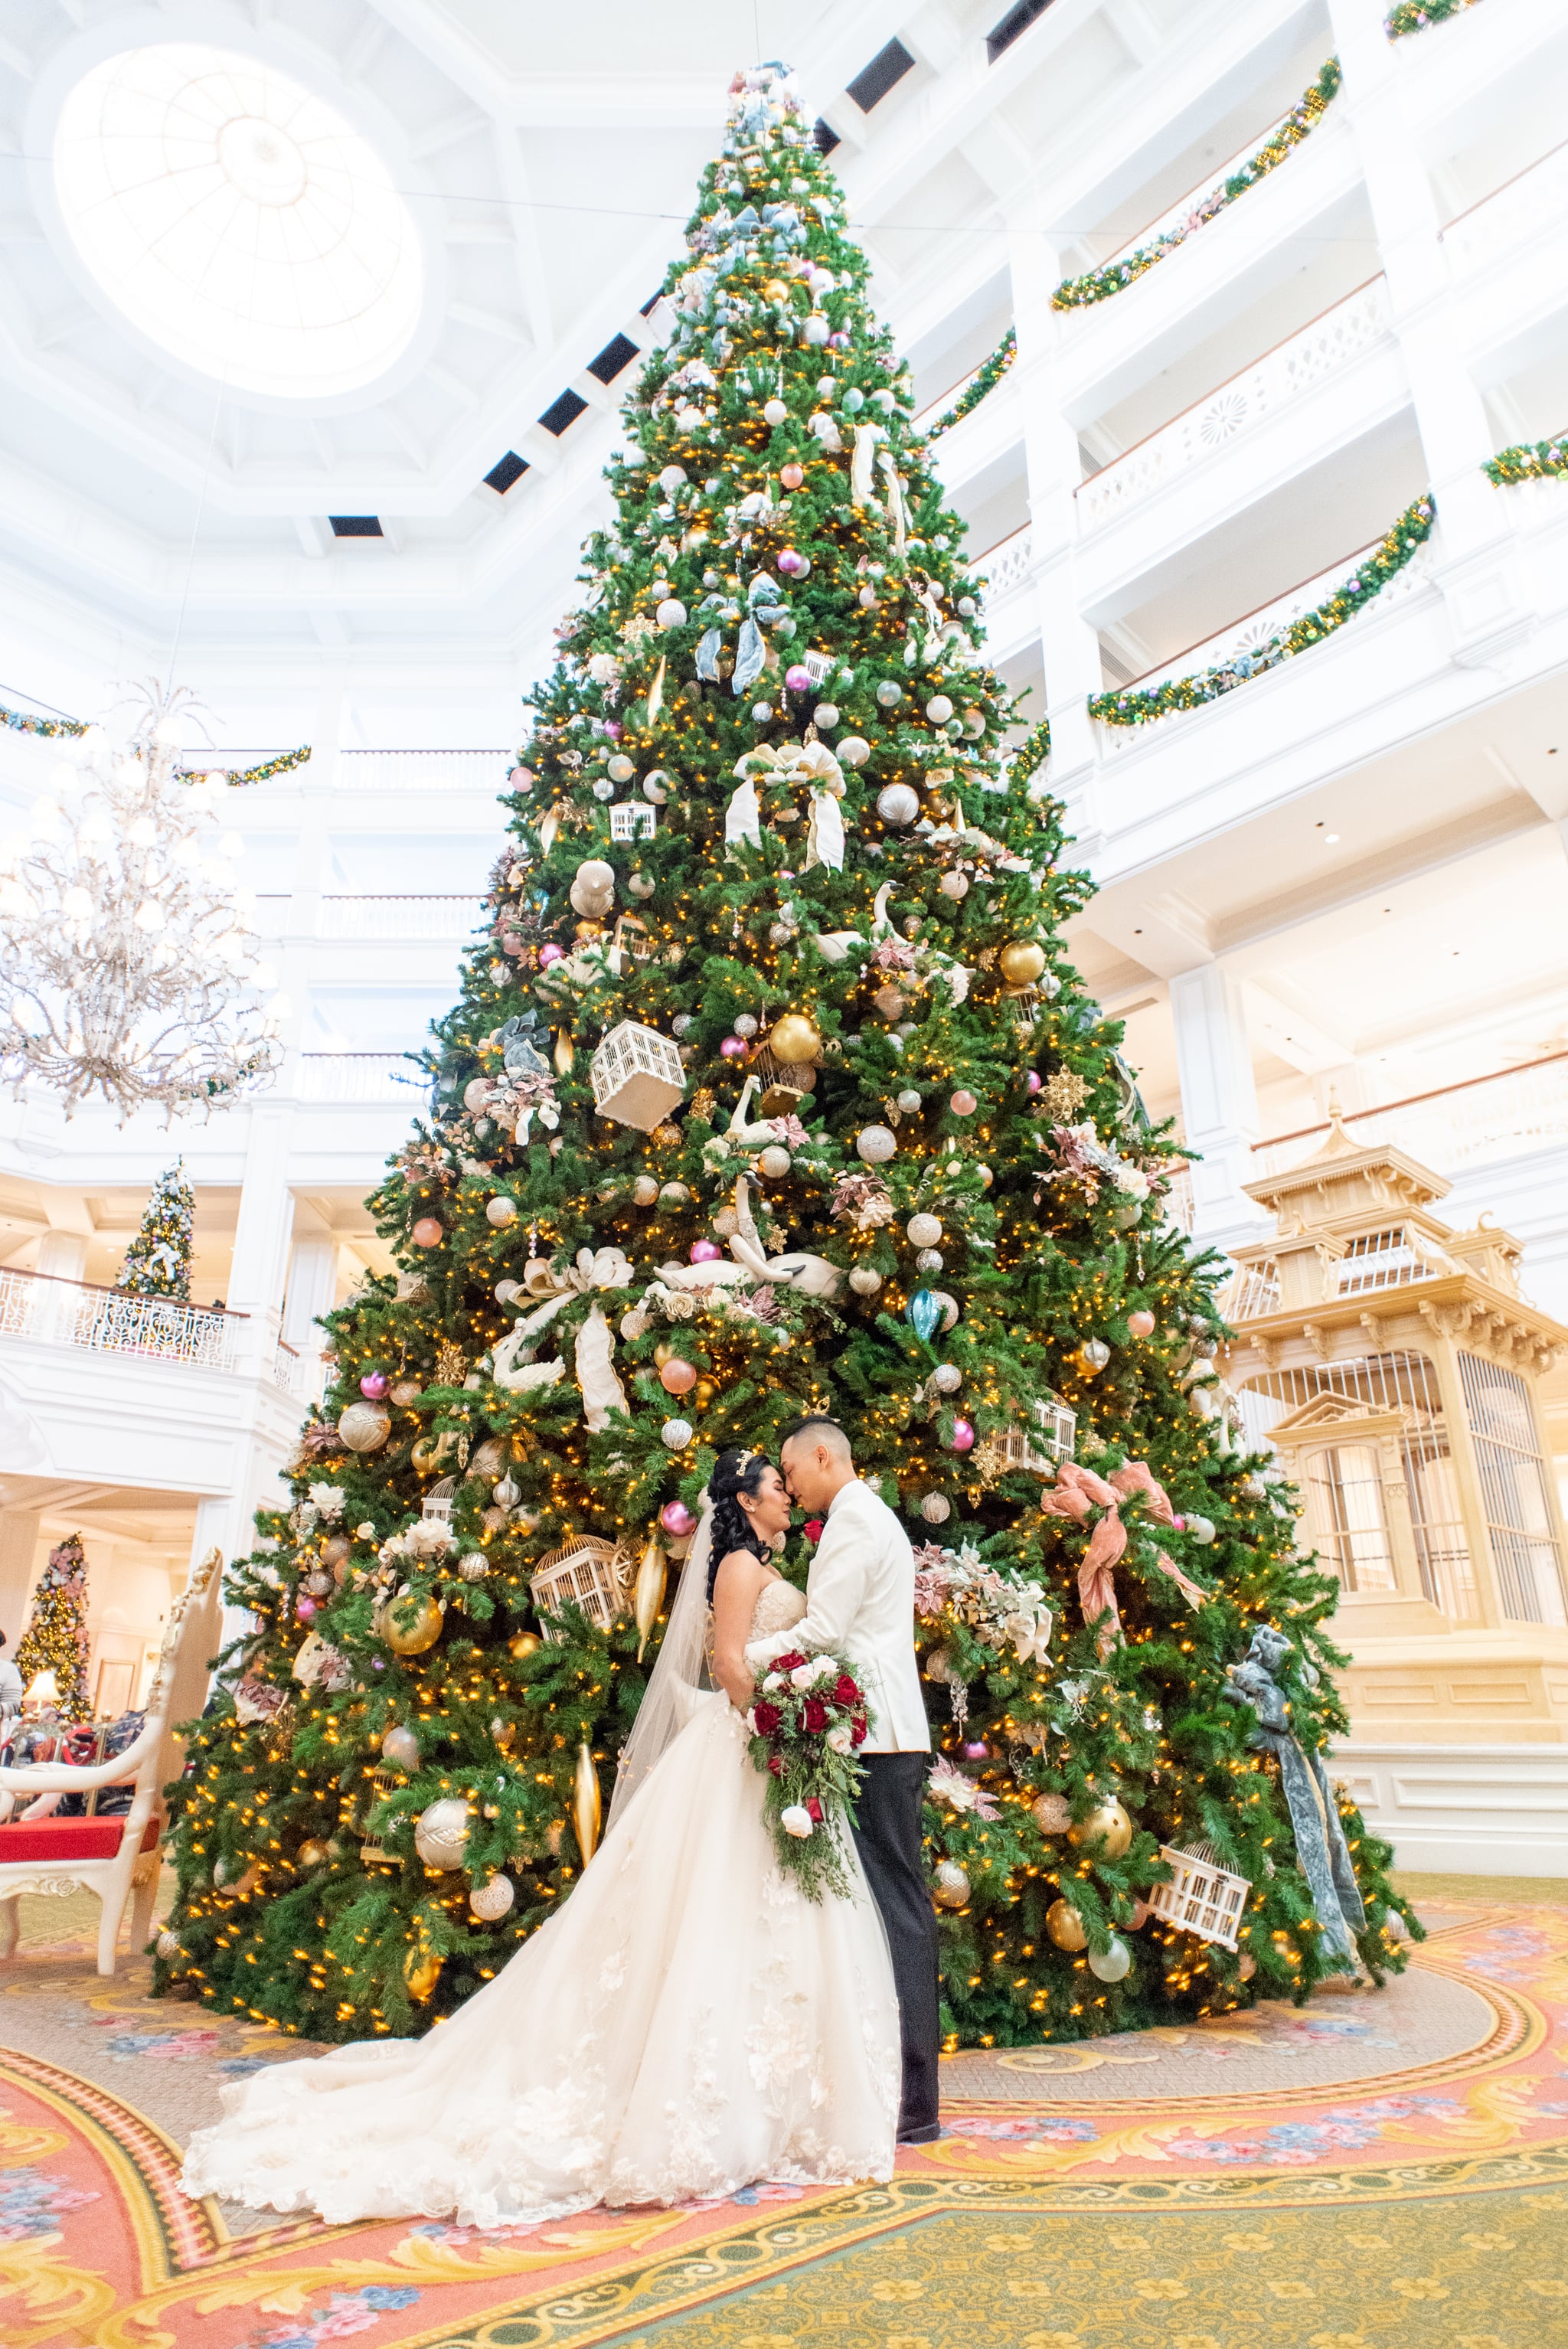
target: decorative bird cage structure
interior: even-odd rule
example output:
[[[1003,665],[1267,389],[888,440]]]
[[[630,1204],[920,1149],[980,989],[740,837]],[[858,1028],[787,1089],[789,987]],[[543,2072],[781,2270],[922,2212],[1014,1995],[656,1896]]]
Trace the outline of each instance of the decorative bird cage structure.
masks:
[[[623,914],[617,920],[613,940],[611,962],[617,975],[624,975],[628,963],[640,968],[655,959],[655,947],[648,935],[645,923],[635,915]]]
[[[1250,1880],[1222,1868],[1210,1845],[1204,1844],[1183,1849],[1161,1846],[1161,1857],[1173,1870],[1171,1881],[1153,1886],[1148,1895],[1149,1910],[1163,1921],[1234,1951],[1237,1948],[1237,1932],[1251,1889]]]
[[[1001,1454],[1005,1473],[1026,1473],[1051,1479],[1058,1463],[1074,1458],[1077,1414],[1052,1392],[1031,1406],[1038,1434],[1034,1429],[1010,1428],[991,1439]]]
[[[449,1535],[456,1488],[456,1479],[449,1476],[437,1484],[424,1498],[421,1510],[421,1521],[424,1526]]]
[[[619,843],[629,843],[653,838],[656,829],[657,811],[651,803],[628,801],[613,804],[609,811],[611,840]]]
[[[750,1063],[758,1077],[759,1089],[758,1112],[764,1117],[783,1116],[796,1112],[803,1097],[816,1087],[818,1071],[813,1063],[779,1061],[766,1043],[758,1047]]]
[[[620,1546],[596,1537],[583,1536],[543,1557],[530,1582],[531,1592],[545,1641],[557,1641],[563,1636],[550,1621],[565,1605],[575,1605],[598,1629],[605,1630],[626,1609],[634,1560]]]
[[[367,1772],[368,1796],[359,1857],[364,1864],[397,1868],[401,1865],[398,1857],[384,1849],[379,1832],[369,1824],[377,1807],[397,1788],[400,1774],[385,1764],[377,1764]]]
[[[590,1071],[598,1113],[648,1133],[685,1094],[685,1072],[676,1043],[657,1031],[629,1019],[612,1028],[594,1052]]]
[[[1351,1656],[1341,1686],[1356,1737],[1418,1744],[1568,1745],[1568,1540],[1548,1436],[1549,1374],[1568,1350],[1568,1327],[1528,1303],[1520,1288],[1521,1242],[1491,1222],[1455,1230],[1433,1211],[1450,1185],[1397,1143],[1355,1140],[1336,1111],[1321,1149],[1244,1187],[1275,1219],[1273,1234],[1234,1250],[1238,1270],[1218,1303],[1233,1332],[1219,1365],[1250,1448],[1271,1450],[1299,1496],[1298,1547],[1336,1575],[1340,1588],[1334,1636]]]

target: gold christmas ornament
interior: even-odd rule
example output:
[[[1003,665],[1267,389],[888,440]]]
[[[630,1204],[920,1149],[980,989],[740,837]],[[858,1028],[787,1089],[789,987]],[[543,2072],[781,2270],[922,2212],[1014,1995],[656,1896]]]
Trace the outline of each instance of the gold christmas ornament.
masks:
[[[420,2002],[426,2001],[434,1991],[439,1977],[442,1961],[438,1955],[423,1947],[417,1947],[409,1951],[404,1961],[403,1972],[406,1984],[411,1996]]]
[[[407,1408],[417,1402],[422,1391],[418,1380],[404,1379],[392,1388],[390,1400],[400,1408]]]
[[[573,1805],[573,1823],[584,1867],[590,1862],[597,1847],[602,1822],[602,1798],[598,1776],[590,1745],[584,1741],[579,1746],[574,1777]]]
[[[966,1871],[960,1864],[948,1860],[939,1862],[935,1872],[934,1897],[939,1906],[951,1909],[960,1909],[967,1904],[971,1896],[971,1882]]]
[[[356,1453],[366,1454],[374,1451],[386,1442],[390,1431],[390,1415],[380,1404],[368,1402],[357,1402],[349,1405],[340,1415],[337,1431],[344,1444]]]
[[[1125,1855],[1134,1836],[1133,1821],[1119,1799],[1113,1797],[1101,1804],[1068,1829],[1069,1841],[1098,1857],[1114,1859]]]
[[[553,1052],[554,1063],[557,1072],[563,1076],[571,1072],[574,1063],[574,1047],[572,1038],[564,1030],[556,1035]]]
[[[811,1020],[803,1015],[791,1012],[784,1015],[774,1024],[769,1039],[769,1048],[778,1062],[814,1065],[821,1059],[822,1039]]]
[[[538,1634],[527,1631],[517,1633],[508,1643],[509,1653],[514,1661],[521,1661],[537,1651],[542,1643]]]
[[[394,1653],[402,1656],[419,1654],[433,1647],[440,1636],[444,1619],[441,1607],[427,1593],[417,1599],[385,1599],[375,1611],[372,1628]]]
[[[634,1613],[639,1635],[638,1660],[640,1663],[663,1604],[667,1578],[667,1557],[662,1543],[656,1535],[650,1537],[640,1562],[634,1594]]]
[[[438,1450],[437,1439],[429,1436],[423,1436],[417,1440],[411,1449],[410,1463],[418,1473],[424,1474],[436,1464]]]
[[[301,1846],[296,1856],[296,1863],[301,1870],[310,1871],[326,1865],[331,1856],[325,1842],[311,1838]]]
[[[1065,1899],[1058,1898],[1047,1909],[1046,1919],[1047,1930],[1056,1946],[1068,1952],[1082,1951],[1087,1946],[1088,1935],[1077,1907]]]
[[[1008,986],[1021,988],[1035,984],[1045,971],[1046,958],[1043,948],[1037,942],[1018,940],[1008,943],[1001,948],[998,957],[998,967]]]
[[[1061,1834],[1069,1827],[1071,1820],[1070,1806],[1065,1795],[1048,1791],[1038,1795],[1031,1807],[1033,1818],[1042,1835],[1052,1836]]]

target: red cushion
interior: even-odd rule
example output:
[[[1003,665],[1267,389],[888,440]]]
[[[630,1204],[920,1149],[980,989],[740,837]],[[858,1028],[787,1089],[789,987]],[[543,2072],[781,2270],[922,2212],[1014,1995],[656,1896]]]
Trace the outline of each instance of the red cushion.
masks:
[[[73,1860],[112,1858],[119,1850],[126,1823],[124,1817],[48,1817],[0,1825],[0,1865],[10,1862],[69,1862]],[[155,1815],[148,1818],[140,1847],[143,1851],[155,1847],[160,1825]]]

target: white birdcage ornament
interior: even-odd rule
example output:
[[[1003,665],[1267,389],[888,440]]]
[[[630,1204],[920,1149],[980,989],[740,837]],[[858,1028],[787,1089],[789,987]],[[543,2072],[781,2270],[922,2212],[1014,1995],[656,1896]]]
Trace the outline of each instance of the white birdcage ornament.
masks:
[[[1026,1473],[1051,1479],[1059,1462],[1073,1458],[1077,1414],[1052,1393],[1032,1404],[1032,1413],[1039,1432],[1013,1427],[989,1438],[1001,1455],[1003,1473]]]
[[[800,665],[805,667],[814,688],[820,688],[833,666],[836,656],[814,649],[808,649],[800,657]]]
[[[613,842],[628,843],[653,838],[656,831],[657,811],[652,803],[628,801],[614,804],[609,810],[610,835]]]
[[[1172,1869],[1171,1880],[1153,1886],[1146,1898],[1150,1913],[1166,1922],[1233,1951],[1237,1949],[1237,1932],[1252,1887],[1248,1879],[1224,1868],[1208,1843],[1183,1850],[1161,1846],[1161,1857]]]
[[[550,1626],[549,1618],[568,1604],[575,1605],[599,1630],[607,1630],[619,1615],[626,1611],[633,1560],[620,1546],[597,1537],[583,1536],[545,1556],[530,1579],[531,1593],[545,1641],[558,1641],[563,1634]]]
[[[366,1773],[369,1796],[363,1832],[366,1838],[361,1846],[359,1856],[363,1864],[399,1868],[401,1864],[396,1856],[385,1851],[379,1831],[367,1824],[377,1806],[389,1796],[399,1785],[399,1775],[396,1770],[378,1764]]]
[[[456,1479],[449,1476],[437,1484],[424,1498],[421,1510],[421,1524],[449,1535],[456,1488]]]
[[[686,1079],[677,1046],[671,1040],[635,1021],[624,1020],[608,1032],[593,1054],[590,1071],[598,1113],[645,1132],[653,1131],[685,1093]]]
[[[647,932],[646,925],[637,916],[624,914],[618,917],[614,936],[611,960],[617,976],[624,975],[628,962],[640,967],[654,960],[656,949]]]

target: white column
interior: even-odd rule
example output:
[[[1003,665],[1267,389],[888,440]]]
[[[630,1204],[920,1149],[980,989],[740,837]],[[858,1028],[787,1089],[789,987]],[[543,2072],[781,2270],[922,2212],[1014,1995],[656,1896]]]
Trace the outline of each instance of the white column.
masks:
[[[1384,32],[1385,0],[1329,0],[1329,14],[1346,78],[1341,99],[1351,119],[1387,286],[1392,320],[1406,364],[1415,417],[1437,505],[1436,566],[1454,632],[1456,658],[1478,663],[1529,630],[1532,624],[1511,569],[1512,537],[1507,506],[1480,469],[1494,452],[1492,429],[1456,329],[1440,219],[1432,184],[1406,113],[1398,60]]]
[[[24,1506],[0,1508],[0,1628],[5,1631],[8,1653],[12,1658],[24,1629],[26,1603],[32,1588],[39,1533],[41,1510]]]
[[[1081,617],[1075,571],[1078,530],[1075,492],[1083,473],[1076,428],[1060,409],[1057,376],[1064,321],[1050,306],[1050,296],[1063,274],[1057,245],[1045,232],[1037,202],[1032,199],[1010,216],[1008,248],[1018,356],[1015,363],[1021,396],[1031,524],[1031,554],[1052,733],[1052,786],[1063,798],[1089,782],[1096,750],[1086,702],[1104,686],[1097,630]]]
[[[40,1237],[37,1254],[37,1271],[54,1278],[76,1281],[84,1278],[88,1250],[88,1238],[76,1232],[64,1229],[50,1229]]]
[[[250,1317],[240,1343],[245,1367],[257,1373],[270,1370],[281,1329],[285,1275],[294,1203],[286,1178],[294,1111],[292,1102],[263,1101],[253,1107],[226,1301],[232,1310]]]
[[[337,1271],[337,1242],[329,1233],[303,1233],[294,1238],[290,1257],[282,1334],[285,1342],[311,1364],[318,1363],[325,1334],[316,1322],[335,1303]],[[310,1392],[318,1392],[313,1382]]]
[[[1220,1247],[1258,1235],[1268,1228],[1268,1216],[1241,1188],[1254,1172],[1251,1145],[1261,1137],[1248,1036],[1240,990],[1217,962],[1173,977],[1169,983],[1186,1143],[1202,1154],[1192,1169],[1194,1209],[1193,1238]]]

